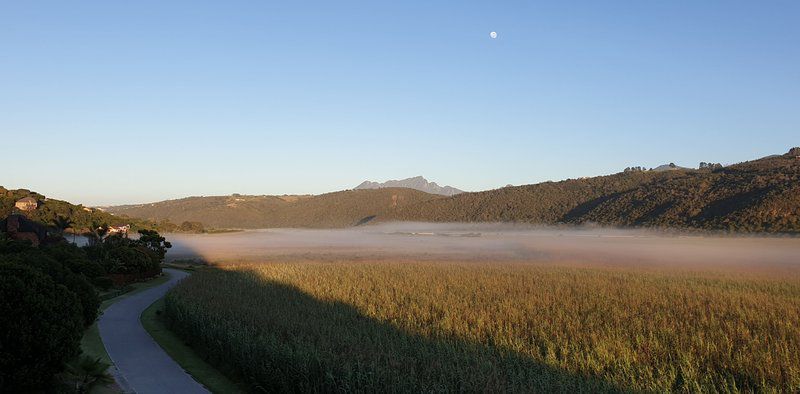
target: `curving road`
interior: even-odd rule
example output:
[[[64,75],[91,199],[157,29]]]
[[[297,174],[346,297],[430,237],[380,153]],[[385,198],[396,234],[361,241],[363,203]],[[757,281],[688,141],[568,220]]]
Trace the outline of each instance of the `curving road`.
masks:
[[[107,352],[115,366],[115,379],[124,391],[144,394],[151,393],[207,393],[210,392],[197,382],[166,354],[160,346],[150,337],[141,324],[139,315],[154,302],[165,295],[170,288],[189,275],[185,272],[172,269],[163,269],[171,275],[169,281],[163,284],[124,298],[107,308],[99,319],[99,332]]]

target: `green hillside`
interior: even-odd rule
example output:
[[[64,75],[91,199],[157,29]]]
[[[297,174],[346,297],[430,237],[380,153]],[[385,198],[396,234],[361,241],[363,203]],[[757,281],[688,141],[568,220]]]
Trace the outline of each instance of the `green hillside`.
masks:
[[[149,204],[109,207],[110,212],[159,221],[167,219],[173,222],[192,221],[202,222],[206,227],[219,228],[259,228],[282,227],[317,228],[335,228],[352,226],[370,221],[373,217],[389,215],[397,209],[422,202],[442,198],[437,196],[410,189],[398,188],[385,188],[385,189],[341,191],[314,196],[256,196],[236,195],[226,196],[192,197]]]
[[[425,202],[405,208],[380,219],[446,222],[505,221],[546,224],[567,223],[574,224],[595,223],[604,225],[691,228],[745,232],[800,232],[800,149],[796,148],[789,153],[720,168],[708,168],[700,170],[650,171],[630,171],[606,176],[505,188],[477,193],[465,193],[448,198]]]
[[[192,197],[149,204],[110,207],[111,212],[158,221],[167,220],[177,223],[186,221],[201,222],[209,228],[253,228],[286,227],[331,228],[351,226],[368,222],[395,221],[456,222],[512,222],[542,224],[595,224],[618,226],[688,228],[744,232],[766,232],[799,233],[800,226],[800,148],[795,148],[789,153],[728,166],[709,165],[697,170],[674,167],[667,171],[645,170],[638,166],[617,174],[504,188],[445,197],[403,188],[343,191],[314,196],[241,196]]]
[[[38,201],[38,208],[26,214],[29,218],[39,222],[47,224],[51,223],[59,216],[67,217],[73,221],[76,227],[85,228],[89,227],[94,223],[114,225],[118,224],[122,224],[121,219],[113,216],[108,213],[59,200],[48,198],[38,193],[24,189],[10,190],[0,186],[0,218],[6,217],[10,214],[15,212],[14,206],[15,202],[25,197],[32,197]]]
[[[28,218],[46,225],[51,225],[60,217],[67,218],[72,223],[71,227],[79,232],[83,232],[95,225],[120,225],[129,224],[134,231],[141,229],[155,230],[163,232],[173,232],[177,231],[194,232],[202,231],[201,223],[184,223],[179,226],[167,220],[158,222],[120,215],[114,215],[95,208],[91,208],[73,204],[65,201],[49,198],[38,193],[25,189],[6,189],[0,185],[0,220],[11,214],[20,212],[15,207],[16,201],[26,197],[31,197],[38,201],[38,207],[34,210],[24,213]]]

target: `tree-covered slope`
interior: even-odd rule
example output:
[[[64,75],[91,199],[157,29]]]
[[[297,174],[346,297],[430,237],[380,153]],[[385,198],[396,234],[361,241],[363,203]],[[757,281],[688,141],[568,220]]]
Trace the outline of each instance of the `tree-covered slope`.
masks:
[[[477,193],[466,193],[447,198],[429,201],[406,207],[380,219],[446,222],[508,221],[546,224],[565,223],[579,224],[596,223],[605,225],[692,228],[749,232],[800,232],[800,160],[794,148],[790,153],[719,168],[698,170],[679,170],[666,172],[644,171],[625,172],[614,175],[505,188]]]
[[[46,224],[52,224],[59,216],[65,217],[71,220],[76,228],[87,228],[91,227],[93,223],[114,225],[121,224],[126,224],[125,219],[116,217],[106,212],[77,205],[68,202],[45,197],[44,195],[24,189],[19,189],[11,190],[0,186],[0,219],[5,217],[15,212],[15,202],[25,197],[33,197],[39,204],[36,210],[26,212],[26,216],[32,220]]]
[[[541,224],[567,223],[572,224],[597,223],[601,225],[691,228],[747,232],[800,232],[800,149],[796,148],[789,153],[724,167],[713,165],[694,170],[676,167],[669,171],[650,171],[634,168],[612,175],[510,187],[480,192],[464,193],[449,197],[437,196],[406,188],[343,191],[314,196],[240,196],[193,197],[142,205],[111,207],[110,212],[159,221],[167,219],[173,222],[194,221],[204,223],[207,227],[228,228],[303,227],[322,228],[346,227],[372,221],[479,222],[515,222]]]
[[[206,227],[223,228],[256,228],[261,227],[265,217],[271,217],[288,204],[290,200],[275,196],[251,196],[234,195],[230,196],[213,196],[191,197],[146,204],[118,206],[106,208],[114,214],[123,214],[134,217],[141,217],[158,221],[167,219],[173,222],[194,221],[202,222]]]
[[[387,188],[371,190],[348,190],[313,196],[251,196],[237,195],[227,196],[193,197],[147,204],[110,207],[110,212],[159,221],[165,219],[175,222],[190,221],[200,221],[207,227],[222,228],[255,228],[288,227],[328,228],[347,227],[367,222],[373,217],[388,215],[399,208],[441,197],[410,189],[398,188]]]
[[[165,232],[184,231],[191,232],[202,231],[202,227],[197,223],[184,223],[181,227],[168,221],[156,222],[123,215],[116,215],[94,208],[90,208],[51,198],[26,189],[6,189],[0,185],[0,219],[4,218],[13,213],[19,213],[15,208],[15,203],[25,197],[32,197],[37,200],[38,206],[35,210],[24,212],[25,216],[34,221],[47,225],[54,225],[59,218],[67,219],[69,228],[77,232],[84,232],[95,226],[104,225],[119,225],[130,224],[133,230],[145,229]]]

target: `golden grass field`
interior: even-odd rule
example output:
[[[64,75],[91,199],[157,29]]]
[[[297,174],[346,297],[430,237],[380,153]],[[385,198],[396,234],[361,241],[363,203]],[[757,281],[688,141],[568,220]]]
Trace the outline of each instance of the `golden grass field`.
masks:
[[[397,262],[385,257],[376,261],[296,261],[227,265],[216,269],[200,270],[167,295],[165,313],[173,330],[208,355],[210,361],[255,390],[312,391],[450,392],[455,391],[528,392],[670,391],[687,392],[800,392],[800,277],[796,268],[736,269],[654,266],[492,261]]]

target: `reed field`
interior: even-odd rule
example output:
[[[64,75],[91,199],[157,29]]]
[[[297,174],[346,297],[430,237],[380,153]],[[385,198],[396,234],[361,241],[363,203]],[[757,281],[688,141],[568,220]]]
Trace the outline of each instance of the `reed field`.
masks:
[[[738,272],[554,264],[421,262],[419,263],[309,262],[246,264],[198,271],[166,295],[164,314],[171,328],[219,368],[256,391],[467,392],[608,392],[631,391],[656,392],[800,392],[800,278],[796,273]]]

